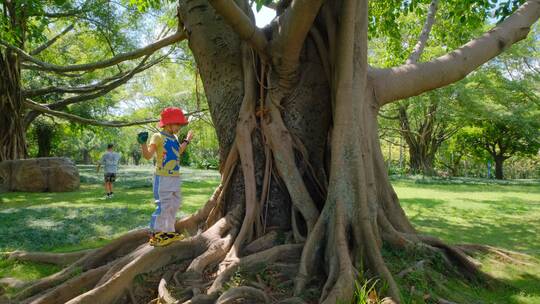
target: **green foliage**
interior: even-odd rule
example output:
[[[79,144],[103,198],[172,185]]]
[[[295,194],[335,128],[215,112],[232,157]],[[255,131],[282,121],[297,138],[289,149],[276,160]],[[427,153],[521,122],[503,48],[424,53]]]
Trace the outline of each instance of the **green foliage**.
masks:
[[[472,78],[468,85],[471,89],[460,97],[462,103],[467,104],[467,110],[466,115],[470,122],[468,127],[464,128],[459,136],[467,143],[470,150],[476,155],[482,157],[486,150],[491,156],[499,155],[505,158],[518,154],[524,156],[536,154],[540,148],[540,99],[527,84],[519,79],[510,79],[503,75],[500,70],[489,69],[484,73],[479,73]]]
[[[256,8],[257,11],[259,11],[261,10],[263,6],[268,5],[274,2],[273,0],[255,0]]]
[[[383,302],[379,297],[380,292],[377,292],[376,288],[380,280],[369,279],[361,282],[357,280],[355,283],[355,287],[353,303],[362,304],[370,303],[375,304],[379,304]]]

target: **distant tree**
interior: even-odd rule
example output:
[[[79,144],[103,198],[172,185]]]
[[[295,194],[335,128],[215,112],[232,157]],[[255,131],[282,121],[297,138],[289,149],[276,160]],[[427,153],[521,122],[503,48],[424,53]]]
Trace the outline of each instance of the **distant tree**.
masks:
[[[484,73],[478,73],[468,85],[471,89],[465,95],[460,97],[467,110],[464,114],[468,116],[469,125],[460,132],[460,136],[468,145],[468,149],[481,158],[487,152],[495,163],[495,178],[504,179],[503,166],[505,160],[516,155],[525,156],[537,154],[540,148],[540,97],[527,78],[509,79],[510,75],[505,75],[499,70],[491,68]]]
[[[160,34],[160,39],[141,48],[137,48],[138,37],[132,37],[126,29],[130,26],[142,27],[142,15],[136,7],[120,2],[103,0],[89,1],[45,0],[15,1],[3,0],[0,3],[0,130],[0,160],[24,158],[27,153],[25,131],[30,124],[41,112],[86,124],[92,123],[91,118],[81,119],[76,115],[64,115],[66,108],[70,105],[95,99],[124,84],[135,75],[153,66],[165,58],[166,54],[151,56],[162,48],[186,38],[182,30],[163,38],[170,31],[165,28]],[[69,43],[58,44],[63,39],[69,39]],[[128,63],[136,59],[141,59],[135,63]],[[105,126],[115,126],[115,123],[109,123]]]

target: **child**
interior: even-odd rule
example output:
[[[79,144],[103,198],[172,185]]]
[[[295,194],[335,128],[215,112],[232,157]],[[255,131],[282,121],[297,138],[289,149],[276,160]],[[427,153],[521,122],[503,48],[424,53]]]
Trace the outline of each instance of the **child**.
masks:
[[[155,201],[157,205],[155,212],[151,215],[150,228],[152,233],[150,239],[149,244],[153,246],[165,246],[177,240],[181,240],[183,236],[175,231],[175,225],[176,213],[179,208],[181,196],[180,191],[180,183],[179,166],[180,156],[189,144],[193,134],[190,130],[186,138],[180,143],[176,135],[179,131],[181,127],[188,124],[188,122],[180,108],[174,107],[167,107],[161,113],[161,118],[159,124],[162,131],[158,133],[154,133],[151,138],[148,147],[146,143],[148,136],[148,132],[142,132],[138,134],[138,141],[141,145],[143,157],[146,159],[151,159],[155,152],[156,160],[156,165],[153,189]]]
[[[117,170],[118,170],[118,165],[120,158],[120,154],[113,152],[114,144],[108,144],[106,153],[104,153],[97,167],[96,172],[99,172],[101,166],[103,165],[104,169],[104,183],[106,194],[106,199],[109,199],[113,197],[113,182],[115,182]]]

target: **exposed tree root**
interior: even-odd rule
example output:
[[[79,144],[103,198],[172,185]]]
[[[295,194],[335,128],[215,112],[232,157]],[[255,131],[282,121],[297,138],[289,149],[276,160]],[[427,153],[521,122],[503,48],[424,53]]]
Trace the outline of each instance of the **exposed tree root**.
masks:
[[[531,258],[528,255],[514,251],[508,250],[487,245],[475,244],[460,244],[455,246],[470,255],[474,255],[475,253],[480,252],[489,254],[493,255],[498,258],[505,262],[515,264],[523,265],[528,266],[533,265],[525,261]]]
[[[264,251],[240,258],[229,265],[220,272],[207,292],[209,294],[215,294],[219,292],[223,286],[223,285],[234,273],[237,269],[241,268],[246,271],[247,271],[261,264],[266,264],[278,261],[289,261],[297,259],[300,255],[302,248],[302,244],[287,244],[276,246]]]
[[[74,262],[82,257],[95,251],[94,249],[89,249],[75,252],[63,253],[34,252],[18,251],[13,252],[5,254],[5,257],[9,260],[26,261],[30,262],[45,263],[63,266],[70,264]]]
[[[271,231],[250,243],[244,248],[243,253],[243,254],[248,255],[265,250],[266,250],[272,247],[277,244],[278,232],[276,231]]]
[[[449,259],[456,265],[461,269],[465,270],[464,275],[470,279],[476,280],[477,279],[484,276],[479,269],[480,263],[471,257],[466,255],[462,250],[457,247],[449,245],[438,239],[434,237],[430,236],[421,235],[417,235],[420,240],[425,243],[431,246],[442,249]]]
[[[217,299],[216,304],[231,304],[236,303],[237,299],[242,299],[252,303],[270,303],[268,296],[262,290],[255,288],[247,286],[235,287],[237,288],[230,289],[225,292]]]
[[[158,289],[158,302],[164,304],[172,304],[180,302],[174,297],[173,297],[167,288],[167,281],[163,278],[162,278],[159,284]]]
[[[73,278],[46,292],[30,298],[21,302],[22,303],[45,304],[62,304],[79,295],[80,293],[92,288],[111,266],[108,264],[89,270],[81,275],[73,277]]]
[[[83,272],[102,265],[115,258],[124,254],[134,249],[137,245],[146,241],[147,233],[145,230],[142,229],[129,232],[96,251],[91,251],[61,271],[32,283],[24,289],[15,295],[14,300],[21,301],[45,290],[55,286],[67,280],[81,271]]]
[[[425,265],[429,263],[429,261],[425,260],[421,260],[419,261],[413,265],[399,272],[396,276],[396,277],[401,278],[412,272],[423,269]]]

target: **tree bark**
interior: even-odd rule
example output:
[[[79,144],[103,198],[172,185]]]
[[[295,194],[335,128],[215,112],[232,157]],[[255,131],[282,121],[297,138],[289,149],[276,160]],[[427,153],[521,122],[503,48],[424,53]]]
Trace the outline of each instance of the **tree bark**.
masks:
[[[3,132],[0,132],[0,161],[25,158],[27,153],[25,130],[22,122],[23,110],[23,98],[21,94],[20,79],[20,64],[18,56],[9,50],[0,50],[0,128]]]
[[[52,138],[54,134],[54,127],[46,123],[38,123],[35,128],[35,133],[38,145],[38,152],[37,157],[51,157]]]
[[[82,160],[83,164],[88,165],[92,164],[92,160],[90,154],[90,150],[85,148],[82,148],[81,150],[82,156]]]
[[[417,149],[409,146],[410,163],[410,167],[411,173],[416,174],[422,174],[428,176],[434,175],[433,163],[434,161],[433,155],[429,153],[426,153],[426,149],[421,144],[417,151]]]
[[[495,164],[495,178],[499,180],[505,179],[504,178],[503,169],[503,164],[505,160],[504,156],[496,155],[494,156]]]

